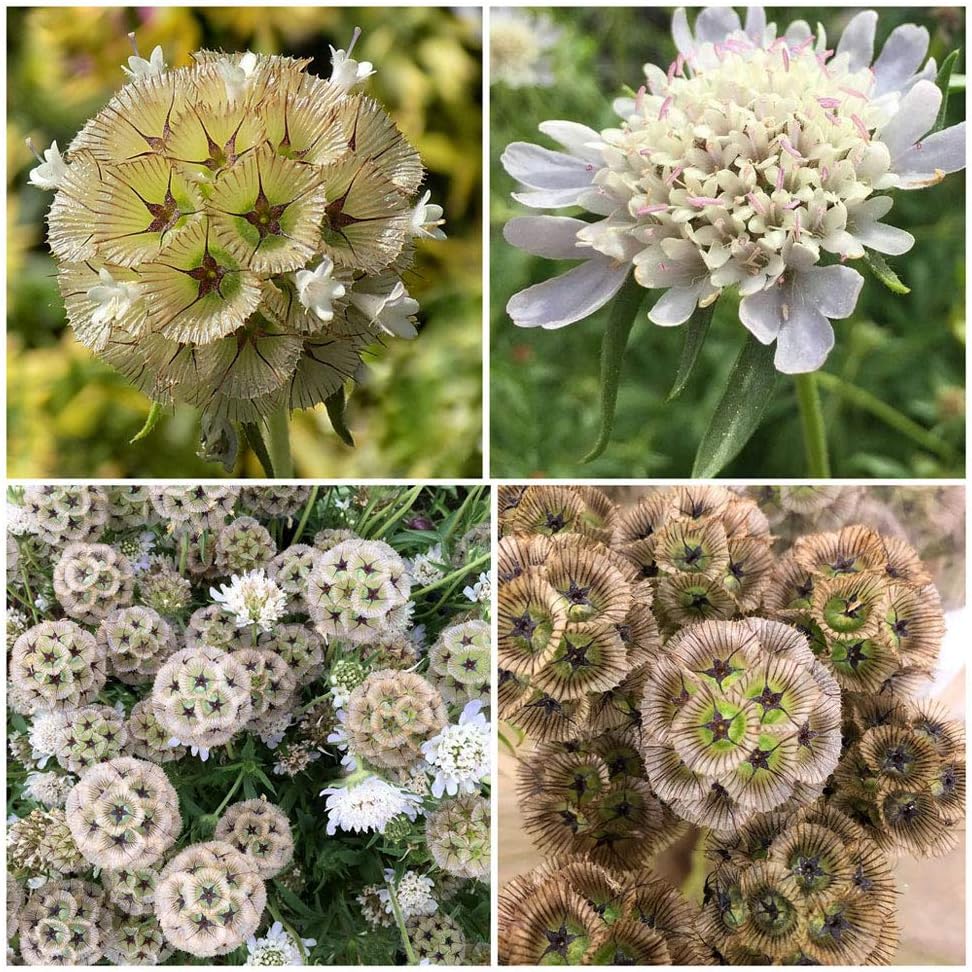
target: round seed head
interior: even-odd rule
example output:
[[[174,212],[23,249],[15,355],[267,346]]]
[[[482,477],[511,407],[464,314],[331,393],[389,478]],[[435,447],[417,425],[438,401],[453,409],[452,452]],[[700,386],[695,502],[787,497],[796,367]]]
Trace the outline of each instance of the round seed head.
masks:
[[[467,959],[468,945],[462,929],[454,919],[443,913],[439,912],[429,915],[409,919],[406,928],[418,961],[436,965],[455,965],[464,963]]]
[[[440,808],[426,817],[426,839],[432,856],[439,868],[448,873],[464,878],[487,879],[490,871],[490,813],[488,800],[478,795],[466,795],[444,802]]]
[[[47,809],[35,809],[23,818],[12,822],[8,831],[8,862],[11,869],[29,878],[35,878],[40,875],[63,876],[79,874],[86,870],[86,863],[80,852],[69,828],[64,810],[57,808]]]
[[[78,773],[87,768],[114,758],[122,753],[128,740],[124,714],[108,706],[97,705],[80,708],[67,713],[63,730],[57,741],[56,755],[60,766],[72,773]]]
[[[148,607],[133,606],[114,611],[102,621],[97,634],[99,642],[104,648],[113,673],[123,681],[136,684],[153,676],[166,658],[176,650],[176,638],[171,626],[159,613]]]
[[[28,965],[94,965],[104,956],[111,933],[111,919],[100,888],[86,881],[69,879],[49,881],[31,893],[20,913],[19,929],[21,954]]]
[[[266,648],[241,648],[231,653],[230,657],[240,666],[249,678],[251,689],[251,712],[250,725],[256,728],[264,728],[270,725],[292,706],[297,687],[296,674],[284,659],[275,652]]]
[[[216,840],[228,842],[248,859],[263,879],[274,877],[286,868],[293,855],[293,839],[288,819],[284,812],[264,798],[260,798],[230,805],[225,811],[216,828],[214,836]]]
[[[127,918],[115,923],[106,948],[106,958],[114,965],[158,965],[171,954],[171,950],[167,948],[158,921],[153,914],[148,916]]]
[[[219,572],[226,575],[246,572],[268,565],[276,553],[276,545],[268,530],[253,517],[243,516],[230,522],[219,531],[215,544],[215,566]]]
[[[55,485],[32,485],[24,488],[22,506],[34,523],[41,539],[53,546],[59,546],[71,541],[88,542],[98,539],[104,530],[109,518],[108,504],[103,488],[91,486]]]
[[[159,764],[179,759],[186,755],[186,746],[171,744],[171,736],[159,722],[155,714],[151,697],[139,700],[133,707],[126,724],[128,736],[127,754]]]
[[[65,548],[54,569],[53,580],[54,592],[66,614],[83,622],[97,624],[116,609],[125,607],[131,602],[134,588],[134,573],[128,559],[108,544],[71,543]]]

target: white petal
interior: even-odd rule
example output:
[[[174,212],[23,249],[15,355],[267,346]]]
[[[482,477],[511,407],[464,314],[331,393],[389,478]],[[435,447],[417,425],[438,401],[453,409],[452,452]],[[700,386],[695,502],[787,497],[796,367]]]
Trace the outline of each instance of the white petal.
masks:
[[[602,141],[599,133],[588,127],[571,121],[551,120],[543,122],[538,126],[540,131],[554,140],[567,149],[569,153],[587,161],[593,162],[599,166],[603,166],[603,158],[600,150],[588,147],[588,143],[598,143]]]
[[[897,112],[879,132],[880,140],[886,144],[893,160],[913,145],[933,128],[942,100],[942,94],[938,86],[929,81],[919,81],[902,98]]]
[[[784,289],[774,285],[768,289],[746,297],[740,302],[739,311],[740,322],[763,344],[770,344],[779,334],[782,323],[782,310],[786,295]]]
[[[738,15],[732,7],[705,7],[699,14],[695,22],[695,35],[698,43],[718,43],[727,39],[730,34],[741,30],[741,23]]]
[[[789,317],[781,329],[778,337],[774,362],[776,369],[785,374],[804,373],[817,370],[823,364],[834,344],[834,331],[827,317],[814,307],[806,304],[798,304],[790,308]]]
[[[677,51],[686,57],[690,56],[695,51],[695,40],[689,27],[685,8],[680,7],[675,10],[672,20],[672,35]]]
[[[893,30],[873,66],[875,81],[873,96],[877,97],[887,92],[900,90],[919,69],[928,49],[929,37],[927,29],[913,24],[903,24]]]
[[[854,73],[870,66],[873,57],[875,33],[878,17],[875,10],[864,10],[854,16],[847,25],[836,47],[836,55],[847,54],[849,58],[849,70]]]
[[[850,267],[837,265],[823,267],[816,267],[798,276],[791,285],[791,296],[798,305],[803,296],[823,314],[830,319],[841,319],[849,317],[854,311],[864,281],[860,273]]]
[[[620,289],[630,270],[629,266],[617,266],[610,260],[596,257],[584,262],[566,273],[530,287],[514,295],[507,304],[507,312],[517,326],[556,329],[586,318],[604,306]]]
[[[759,47],[763,47],[765,43],[766,17],[764,7],[748,7],[746,14],[744,31],[752,43]]]
[[[881,253],[892,255],[900,255],[909,251],[913,246],[915,242],[913,235],[902,229],[878,222],[870,222],[854,230],[854,234],[861,243],[868,247]]]
[[[808,23],[803,20],[798,20],[793,22],[788,26],[784,36],[787,43],[790,47],[798,46],[812,37],[812,31]]]
[[[595,171],[595,167],[569,155],[525,142],[516,142],[509,144],[501,157],[501,163],[511,176],[529,188],[550,190],[585,189],[591,185]]]
[[[854,206],[848,213],[849,220],[851,216],[856,223],[866,221],[875,221],[884,217],[891,209],[894,201],[890,195],[877,195],[870,198]]]
[[[966,122],[956,125],[933,134],[898,157],[894,163],[894,171],[898,177],[897,185],[903,189],[918,189],[941,182],[941,174],[959,171],[965,167]]]
[[[584,221],[568,217],[544,216],[513,217],[504,227],[503,234],[507,242],[534,255],[558,260],[583,258],[591,253],[589,247],[577,248],[577,233],[591,225]]]
[[[661,295],[649,312],[648,317],[654,323],[661,326],[679,326],[689,319],[696,309],[702,290],[707,288],[707,282],[703,281],[696,285],[672,287]]]

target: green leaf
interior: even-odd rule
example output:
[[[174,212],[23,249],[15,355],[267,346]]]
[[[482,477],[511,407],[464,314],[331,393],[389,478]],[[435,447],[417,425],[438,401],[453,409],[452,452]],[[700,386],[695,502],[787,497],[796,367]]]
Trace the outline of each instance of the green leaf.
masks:
[[[246,422],[241,425],[246,440],[263,467],[265,473],[268,478],[275,478],[272,463],[261,431],[257,423]]]
[[[775,391],[778,375],[773,362],[774,348],[761,343],[751,334],[740,352],[729,375],[725,390],[699,446],[691,475],[695,478],[713,478],[737,455],[759,426],[764,412]]]
[[[942,63],[936,78],[936,83],[942,93],[942,100],[933,131],[934,132],[941,130],[945,125],[949,95],[951,88],[950,79],[961,49],[956,49],[949,54]]]
[[[163,410],[163,406],[159,403],[153,401],[149,413],[143,426],[139,432],[130,440],[129,445],[132,445],[145,438],[152,432],[162,416]]]
[[[698,307],[685,327],[685,338],[675,381],[667,400],[671,402],[681,394],[692,373],[700,351],[703,345],[711,323],[717,301],[713,302],[705,308]]]
[[[341,387],[325,400],[325,406],[334,431],[344,443],[351,447],[355,445],[352,435],[346,423],[345,414],[346,400],[344,388]]]
[[[887,263],[882,255],[873,251],[865,251],[864,260],[871,273],[888,289],[896,294],[902,295],[910,293],[910,290],[900,279],[895,272]]]
[[[612,303],[610,316],[602,339],[601,354],[601,425],[598,438],[593,448],[581,461],[588,464],[601,455],[609,443],[614,422],[618,389],[620,381],[624,355],[631,329],[646,293],[630,275]]]

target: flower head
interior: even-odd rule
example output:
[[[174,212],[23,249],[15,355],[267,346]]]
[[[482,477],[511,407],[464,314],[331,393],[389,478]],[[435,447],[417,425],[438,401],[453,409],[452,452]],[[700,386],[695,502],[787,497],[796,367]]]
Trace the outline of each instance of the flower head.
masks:
[[[311,938],[302,938],[299,946],[279,921],[275,921],[267,931],[266,935],[260,938],[252,936],[246,942],[248,955],[244,964],[248,966],[295,966],[304,964],[304,956],[306,949],[316,945],[316,940]]]
[[[29,172],[29,182],[39,188],[49,190],[57,190],[64,180],[67,172],[67,165],[63,158],[55,140],[48,149],[44,151],[42,160],[38,155],[38,158],[42,163]],[[32,142],[28,139],[27,146],[33,150]]]
[[[326,796],[325,807],[328,815],[327,832],[332,837],[339,829],[357,833],[373,831],[380,834],[390,821],[402,813],[414,821],[421,809],[421,798],[376,776],[368,776],[360,781],[349,781],[346,785],[329,787],[321,791],[321,795]]]
[[[598,132],[572,122],[546,122],[539,127],[566,151],[515,142],[506,149],[502,162],[524,189],[514,197],[531,208],[583,207],[596,218],[589,222],[561,216],[517,217],[505,227],[511,244],[546,258],[585,261],[562,276],[531,287],[510,299],[508,310],[516,325],[556,328],[591,315],[615,295],[630,272],[643,288],[663,291],[648,315],[656,325],[679,326],[730,287],[741,294],[740,321],[762,344],[776,343],[775,367],[786,374],[813,371],[822,365],[835,341],[831,320],[851,316],[864,279],[843,261],[863,258],[867,250],[901,255],[915,243],[910,234],[880,221],[893,206],[887,189],[920,189],[965,166],[964,124],[933,132],[942,99],[931,60],[921,69],[928,45],[928,33],[905,24],[894,31],[880,57],[871,65],[876,16],[868,11],[853,17],[833,51],[800,20],[778,35],[759,7],[749,10],[745,29],[732,9],[703,9],[692,33],[684,9],[676,11],[672,28],[679,54],[667,72],[650,63],[638,95],[615,102],[621,125]]]
[[[330,47],[332,64],[333,69],[330,83],[345,93],[371,76],[376,73],[371,62],[365,61],[357,61],[350,56],[361,34],[360,28],[355,27],[352,38],[347,51]]]
[[[490,84],[501,82],[512,88],[550,86],[555,82],[547,53],[561,40],[563,31],[557,27],[546,13],[534,13],[527,10],[496,8],[490,12]]]
[[[210,594],[214,601],[223,606],[224,610],[233,616],[237,627],[244,628],[254,625],[263,631],[268,631],[285,615],[287,596],[273,580],[268,579],[263,568],[245,573],[241,576],[233,575],[229,584],[210,589]]]
[[[334,262],[326,256],[314,270],[299,270],[295,275],[297,293],[301,304],[316,315],[320,320],[328,322],[334,319],[333,303],[337,300],[345,296],[347,289],[344,282],[334,276]]]
[[[489,776],[491,765],[490,725],[481,713],[482,703],[479,699],[466,703],[457,724],[447,726],[434,737],[422,745],[422,752],[434,779],[431,792],[437,799],[446,794],[453,796],[478,792],[480,783]]]
[[[411,224],[411,232],[413,236],[434,239],[445,239],[446,235],[441,228],[443,221],[443,208],[436,204],[428,203],[432,192],[427,189],[413,210]]]
[[[128,58],[128,66],[122,66],[122,70],[130,79],[135,80],[157,77],[163,74],[166,69],[163,50],[158,44],[152,51],[148,60],[139,55],[134,33],[129,33],[129,38],[135,53]]]

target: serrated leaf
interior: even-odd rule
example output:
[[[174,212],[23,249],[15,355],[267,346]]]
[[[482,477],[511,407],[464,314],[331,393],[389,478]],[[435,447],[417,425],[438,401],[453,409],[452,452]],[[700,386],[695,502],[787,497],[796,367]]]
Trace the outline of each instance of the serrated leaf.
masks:
[[[697,451],[692,472],[692,478],[713,478],[741,451],[758,427],[767,406],[774,394],[778,376],[773,360],[775,348],[760,343],[754,336],[750,335],[740,352],[729,375],[726,387]]]
[[[262,466],[267,477],[274,478],[273,466],[261,430],[256,423],[248,422],[241,425],[245,437],[250,447],[256,455]]]
[[[667,399],[669,403],[679,396],[690,378],[709,329],[717,301],[713,302],[705,308],[698,307],[685,326],[685,336],[675,381]]]
[[[624,355],[631,330],[646,292],[630,275],[612,302],[610,316],[602,339],[600,372],[601,388],[601,425],[597,441],[591,450],[581,461],[587,464],[601,455],[609,443],[614,422],[618,389],[620,382]]]
[[[346,423],[345,415],[346,403],[344,388],[340,387],[325,400],[325,406],[334,431],[345,444],[353,448],[355,445],[353,437]]]
[[[163,406],[159,403],[153,401],[149,413],[143,426],[139,432],[130,440],[129,444],[132,445],[144,439],[152,432],[162,416]]]
[[[873,251],[865,251],[865,263],[870,271],[884,286],[895,294],[904,295],[910,293],[910,288],[903,283],[892,268],[888,264],[882,255]]]
[[[941,130],[945,125],[949,95],[951,89],[950,80],[961,49],[957,49],[948,54],[940,68],[936,80],[936,84],[942,92],[942,100],[933,131],[934,132]]]

